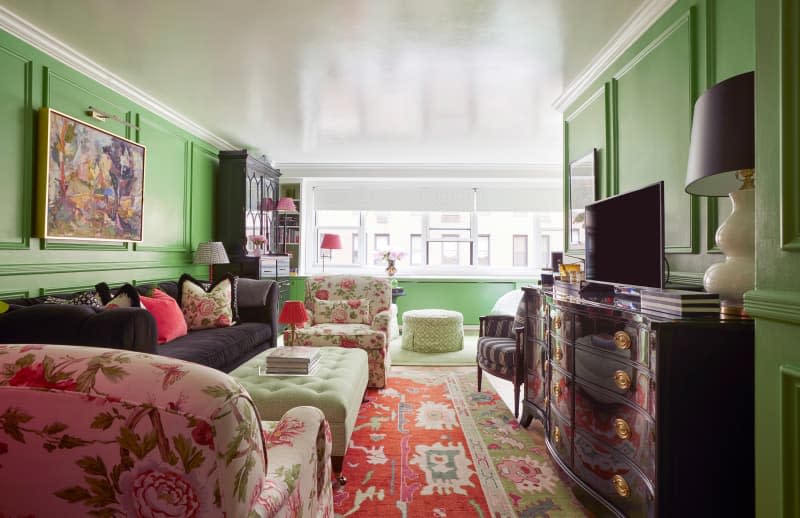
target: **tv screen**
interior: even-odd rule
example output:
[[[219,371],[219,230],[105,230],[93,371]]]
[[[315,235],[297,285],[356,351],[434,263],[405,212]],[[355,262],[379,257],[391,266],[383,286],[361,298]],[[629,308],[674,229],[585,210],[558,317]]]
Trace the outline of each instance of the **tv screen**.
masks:
[[[662,181],[586,205],[585,219],[586,231],[586,280],[647,287],[663,288],[664,234],[664,185]]]

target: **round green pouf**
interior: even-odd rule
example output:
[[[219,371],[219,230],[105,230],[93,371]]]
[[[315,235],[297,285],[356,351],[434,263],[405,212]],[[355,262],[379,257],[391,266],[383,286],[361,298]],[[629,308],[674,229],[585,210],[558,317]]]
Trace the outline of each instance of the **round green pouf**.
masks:
[[[411,310],[403,313],[402,349],[416,352],[431,353],[453,352],[463,349],[463,317],[461,313],[454,311],[435,309],[427,309],[423,310]]]

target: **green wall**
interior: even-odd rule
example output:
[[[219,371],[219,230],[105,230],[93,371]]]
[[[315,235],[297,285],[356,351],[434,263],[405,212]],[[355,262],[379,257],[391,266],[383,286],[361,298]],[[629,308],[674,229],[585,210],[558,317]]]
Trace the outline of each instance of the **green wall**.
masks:
[[[127,99],[70,68],[5,32],[0,31],[0,175],[4,189],[0,189],[0,297],[33,296],[59,291],[71,291],[92,286],[100,281],[114,283],[175,279],[185,270],[200,277],[207,275],[206,267],[191,265],[191,253],[198,243],[212,239],[213,191],[214,177],[218,164],[217,149]],[[146,146],[143,243],[63,241],[33,237],[33,221],[40,208],[35,206],[37,111],[43,107],[49,107]],[[89,105],[139,126],[136,130],[110,119],[102,123],[85,115]]]
[[[714,234],[719,222],[731,209],[728,201],[707,200],[685,194],[684,189],[693,104],[697,97],[710,86],[730,76],[754,69],[754,45],[753,0],[679,0],[633,45],[622,54],[564,113],[565,187],[568,164],[594,146],[599,150],[599,177],[600,195],[605,197],[661,180],[665,181],[665,236],[672,272],[671,281],[699,283],[707,266],[723,259],[714,245]],[[565,206],[568,193],[565,188]]]
[[[465,325],[479,325],[479,316],[488,314],[500,296],[524,285],[530,285],[536,281],[524,281],[489,279],[458,279],[398,278],[398,286],[406,289],[406,295],[397,299],[398,315],[401,322],[403,312],[408,310],[434,308],[458,311],[462,313]],[[305,277],[293,277],[290,295],[291,300],[304,300],[305,292]]]
[[[800,4],[794,0],[757,0],[755,13],[756,33],[756,289],[745,295],[745,306],[749,314],[756,318],[756,504],[758,517],[800,517],[800,148],[800,98]]]

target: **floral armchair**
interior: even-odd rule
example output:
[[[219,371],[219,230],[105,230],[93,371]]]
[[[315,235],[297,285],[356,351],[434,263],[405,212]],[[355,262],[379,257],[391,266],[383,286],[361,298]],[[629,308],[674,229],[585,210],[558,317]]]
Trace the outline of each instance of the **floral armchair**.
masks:
[[[0,484],[4,496],[0,501],[0,516],[141,516],[332,517],[331,438],[327,422],[318,408],[294,407],[277,423],[261,422],[248,393],[232,378],[214,369],[170,358],[120,350],[58,345],[0,345]]]
[[[368,387],[385,388],[387,373],[390,367],[390,357],[388,351],[388,342],[391,336],[392,320],[396,323],[396,314],[392,309],[392,293],[390,280],[386,278],[367,276],[332,275],[310,277],[306,282],[305,305],[310,326],[296,330],[297,344],[311,346],[335,346],[361,348],[367,352],[369,373]]]

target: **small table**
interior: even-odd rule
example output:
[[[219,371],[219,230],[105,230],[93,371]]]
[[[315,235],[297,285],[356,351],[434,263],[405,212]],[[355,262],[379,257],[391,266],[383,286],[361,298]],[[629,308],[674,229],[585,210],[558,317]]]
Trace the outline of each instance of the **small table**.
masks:
[[[451,352],[463,349],[463,316],[460,312],[437,309],[425,309],[421,310],[412,310],[404,312],[403,317],[402,349],[416,352],[431,353]]]

